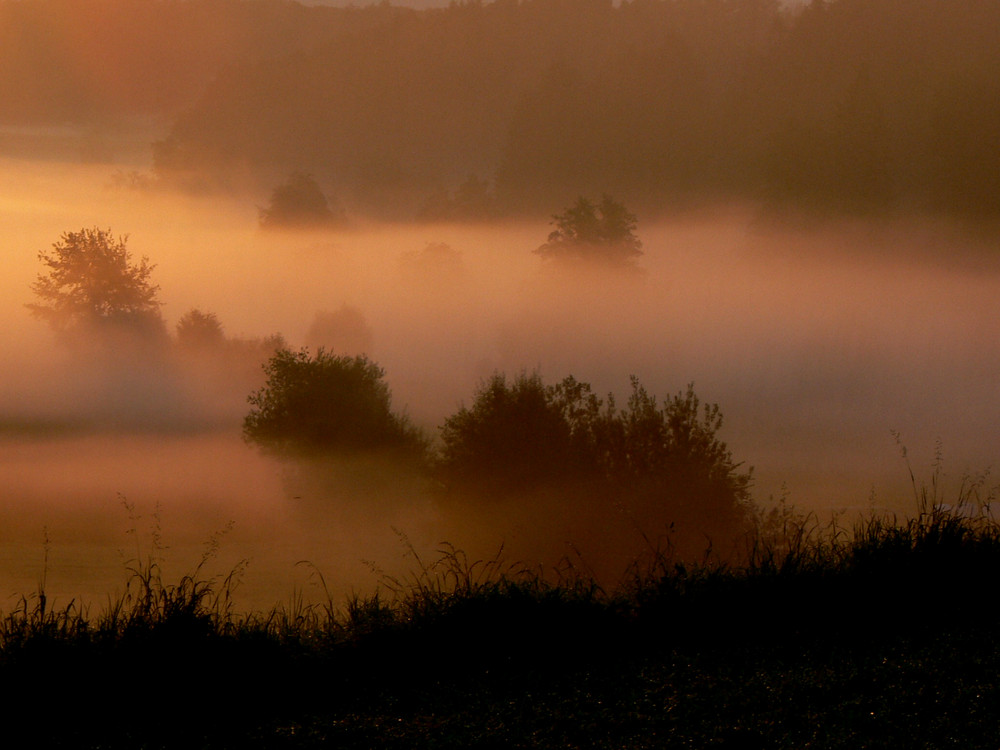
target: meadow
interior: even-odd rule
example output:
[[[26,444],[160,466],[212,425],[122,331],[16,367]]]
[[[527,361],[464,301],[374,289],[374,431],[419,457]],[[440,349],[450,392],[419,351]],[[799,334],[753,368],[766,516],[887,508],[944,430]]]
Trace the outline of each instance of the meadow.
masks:
[[[250,557],[247,578],[236,595],[247,608],[265,608],[299,590],[319,594],[296,562],[311,559],[338,590],[366,589],[378,582],[365,560],[400,574],[405,566],[393,528],[402,530],[425,555],[448,538],[483,558],[504,542],[513,557],[553,565],[570,551],[570,517],[536,518],[532,526],[499,516],[445,519],[423,486],[346,469],[339,481],[304,488],[294,469],[243,445],[238,430],[261,374],[256,362],[239,371],[190,373],[174,367],[126,378],[109,361],[75,359],[27,309],[39,258],[64,232],[98,224],[127,235],[132,252],[151,258],[168,328],[194,308],[216,313],[228,338],[247,342],[280,332],[293,350],[305,344],[311,319],[346,305],[361,312],[371,331],[366,352],[385,369],[394,404],[433,438],[447,415],[470,400],[478,383],[495,372],[539,372],[551,383],[570,374],[624,398],[630,374],[663,398],[692,383],[705,401],[719,404],[726,418],[721,432],[738,460],[754,467],[754,496],[763,506],[782,498],[825,519],[839,511],[909,510],[909,492],[891,431],[898,430],[918,465],[929,465],[939,444],[953,477],[989,468],[999,419],[995,405],[997,263],[989,235],[927,218],[904,221],[788,221],[737,205],[708,208],[638,225],[645,250],[635,274],[604,276],[555,268],[532,253],[550,230],[545,220],[479,224],[358,222],[348,229],[263,234],[256,221],[267,191],[210,196],[117,186],[110,165],[7,159],[2,174],[5,271],[0,315],[6,334],[2,376],[3,567],[8,597],[33,588],[41,575],[45,534],[50,541],[49,591],[58,599],[100,600],[119,585],[120,560],[133,549],[121,498],[134,505],[145,529],[157,513],[179,571],[197,561],[206,538],[232,524],[223,553],[226,566]],[[425,248],[440,243],[452,248],[458,263],[442,267],[420,263]],[[594,567],[609,546],[598,541],[578,546]],[[630,529],[625,560],[645,545],[640,534]],[[552,541],[542,560],[531,547],[539,536]],[[640,530],[656,539],[666,531],[660,526]]]
[[[0,696],[9,735],[46,747],[997,747],[997,523],[989,474],[998,440],[1000,300],[997,7],[981,0],[458,2],[439,9],[287,2],[0,0]]]
[[[989,606],[997,566],[995,521],[979,507],[990,500],[988,478],[962,480],[990,466],[995,434],[996,261],[989,235],[926,219],[907,222],[792,222],[731,205],[639,226],[645,250],[637,273],[606,276],[551,267],[530,252],[547,234],[545,221],[493,224],[373,224],[326,232],[262,233],[252,196],[202,197],[108,186],[108,167],[10,161],[2,173],[6,270],[0,311],[8,336],[2,370],[2,664],[5,710],[53,746],[92,747],[397,747],[914,746],[989,747],[996,724],[994,622]],[[533,497],[501,506],[441,504],[421,478],[353,460],[329,460],[319,469],[260,453],[239,438],[258,367],[214,373],[169,361],[142,370],[76,357],[25,311],[41,250],[95,220],[109,223],[153,262],[168,326],[194,308],[212,311],[239,346],[279,332],[297,349],[317,312],[353,306],[371,326],[370,354],[384,367],[395,405],[431,435],[490,373],[541,372],[550,383],[571,373],[620,396],[632,373],[663,398],[691,383],[727,416],[721,431],[737,460],[754,466],[757,519],[739,557],[677,555],[665,517],[640,527],[612,505],[547,506]],[[914,466],[935,465],[926,494],[906,474],[899,441],[908,444]],[[459,265],[427,268],[418,261],[432,242],[454,249]]]
[[[651,550],[615,590],[604,589],[577,571],[546,572],[497,557],[476,561],[450,545],[423,563],[413,550],[411,574],[384,578],[376,592],[312,604],[299,601],[254,614],[237,614],[229,595],[233,577],[208,577],[200,566],[174,581],[165,579],[155,556],[130,561],[125,592],[101,608],[52,607],[41,587],[4,615],[0,629],[0,673],[6,714],[47,747],[532,747],[629,748],[656,747],[993,747],[998,717],[996,580],[1000,569],[1000,528],[989,513],[983,485],[970,481],[955,497],[941,498],[936,476],[915,492],[919,512],[908,519],[871,515],[846,526],[827,526],[787,508],[761,519],[740,563],[682,563],[665,549]]]

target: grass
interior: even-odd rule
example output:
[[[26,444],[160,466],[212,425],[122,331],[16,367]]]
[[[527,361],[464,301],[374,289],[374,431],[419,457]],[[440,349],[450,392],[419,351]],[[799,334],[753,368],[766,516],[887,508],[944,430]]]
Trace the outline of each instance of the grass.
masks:
[[[781,507],[759,521],[740,560],[685,562],[654,548],[615,591],[605,591],[578,571],[545,572],[494,559],[470,561],[461,550],[447,545],[428,563],[413,553],[414,573],[401,579],[386,578],[376,593],[309,605],[299,600],[264,613],[238,614],[231,605],[240,570],[219,579],[203,574],[219,540],[210,541],[201,564],[174,584],[163,581],[155,541],[146,555],[137,547],[124,592],[95,614],[72,603],[54,610],[44,598],[44,581],[0,620],[0,698],[10,732],[23,725],[42,747],[412,748],[417,747],[819,747],[995,747],[1000,712],[1000,620],[992,609],[1000,580],[1000,527],[991,514],[982,479],[963,482],[953,503],[944,504],[937,472],[929,487],[914,487],[919,513],[906,520],[872,513],[849,526],[825,525]]]

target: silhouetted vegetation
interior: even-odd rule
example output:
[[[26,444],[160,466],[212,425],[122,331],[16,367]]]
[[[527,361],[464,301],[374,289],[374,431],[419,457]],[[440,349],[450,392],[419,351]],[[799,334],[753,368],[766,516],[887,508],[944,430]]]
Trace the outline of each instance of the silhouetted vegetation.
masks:
[[[260,210],[260,226],[265,229],[288,228],[307,228],[343,224],[346,220],[342,211],[332,209],[328,200],[312,175],[296,172],[290,175],[288,179],[273,190],[268,207]]]
[[[127,247],[127,237],[114,237],[109,230],[94,228],[64,233],[49,253],[39,252],[39,259],[47,269],[30,287],[40,301],[26,305],[34,315],[48,322],[57,332],[71,334],[97,334],[118,331],[144,337],[162,337],[165,333],[157,295],[159,287],[151,283],[150,278],[154,267],[144,255],[136,263]]]
[[[604,496],[632,509],[658,508],[662,520],[731,539],[745,529],[749,518],[752,472],[735,461],[727,445],[718,436],[723,420],[718,405],[702,404],[691,387],[661,403],[632,378],[632,392],[621,410],[610,393],[605,401],[598,398],[588,384],[568,377],[554,386],[546,386],[538,374],[521,374],[511,381],[497,373],[480,386],[470,407],[464,407],[447,419],[441,429],[442,443],[435,472],[444,485],[463,494],[514,497],[521,493],[543,489],[564,496],[568,505],[587,496]]]
[[[184,349],[199,351],[217,349],[225,343],[225,334],[222,326],[215,313],[207,313],[197,309],[192,309],[181,317],[176,325],[176,337],[178,345]]]
[[[242,614],[233,611],[231,593],[243,570],[209,576],[207,558],[176,584],[165,582],[156,556],[131,561],[125,590],[99,613],[46,600],[44,588],[19,600],[0,620],[0,701],[28,727],[57,714],[61,721],[44,724],[47,746],[352,747],[474,746],[619,748],[726,743],[740,747],[993,747],[1000,713],[1000,654],[995,636],[1000,620],[989,594],[1000,574],[1000,532],[995,521],[971,504],[978,486],[965,486],[953,512],[932,498],[913,519],[861,518],[852,528],[822,527],[797,514],[785,535],[751,535],[742,565],[679,565],[666,554],[653,554],[618,590],[603,590],[582,577],[552,577],[496,558],[475,561],[445,544],[438,558],[402,579],[386,579],[374,594]],[[137,691],[133,678],[137,664],[155,670]],[[52,685],[73,685],[86,676],[88,689],[52,690]]]
[[[622,265],[630,263],[642,254],[642,244],[636,235],[637,217],[621,203],[604,194],[599,204],[581,196],[575,204],[564,212],[553,217],[555,228],[550,234],[547,242],[534,251],[545,258],[558,259],[574,259]]]
[[[420,453],[423,446],[422,438],[406,417],[392,411],[390,391],[383,379],[384,370],[364,356],[339,356],[319,349],[314,356],[304,349],[298,352],[280,348],[263,366],[268,380],[261,389],[250,395],[251,410],[244,420],[243,430],[246,440],[267,450],[284,455],[369,451],[389,449]]]
[[[418,11],[379,3],[361,8],[308,7],[284,2],[225,3],[170,0],[147,7],[128,0],[101,0],[102,24],[92,24],[67,0],[0,1],[0,121],[14,126],[77,123],[105,126],[152,115],[173,121],[171,131],[153,146],[157,177],[182,185],[238,184],[250,169],[265,180],[308,164],[342,196],[366,210],[437,219],[476,219],[492,211],[550,213],[569,195],[611,192],[644,212],[701,200],[763,200],[778,205],[856,213],[931,210],[989,219],[1000,213],[1000,158],[989,146],[999,123],[1000,9],[981,0],[884,0],[795,3],[680,0],[568,3],[545,1],[456,3],[445,9]],[[102,66],[87,65],[95,49],[102,51]]]
[[[509,382],[504,374],[495,374],[478,389],[471,407],[463,407],[444,422],[441,430],[442,446],[437,474],[448,484],[470,489],[475,487],[487,493],[507,494],[525,490],[540,484],[563,482],[585,465],[585,447],[574,445],[571,426],[538,374],[522,375]]]
[[[248,163],[263,172],[278,165],[318,164],[355,203],[370,210],[459,219],[481,215],[490,182],[497,211],[538,213],[556,210],[566,195],[613,192],[644,212],[701,200],[749,199],[813,209],[868,213],[928,209],[975,216],[997,216],[997,157],[987,148],[997,120],[995,88],[1000,76],[1000,12],[991,2],[936,0],[808,3],[663,1],[569,4],[533,0],[517,3],[457,4],[445,10],[421,12],[385,8],[338,14],[309,9],[268,47],[284,46],[281,53],[231,62],[155,150],[159,174],[235,174]],[[373,68],[364,62],[374,55],[383,63]]]

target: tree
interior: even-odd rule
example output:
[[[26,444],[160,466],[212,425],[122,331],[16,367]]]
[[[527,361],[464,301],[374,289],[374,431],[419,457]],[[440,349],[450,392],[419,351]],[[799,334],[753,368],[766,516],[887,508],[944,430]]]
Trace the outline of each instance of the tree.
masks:
[[[599,204],[581,196],[574,205],[561,214],[554,215],[552,223],[557,227],[549,234],[548,241],[534,251],[546,258],[571,258],[592,260],[626,265],[642,254],[642,243],[635,234],[638,219],[624,205],[605,194]]]
[[[259,210],[259,220],[262,228],[298,228],[343,223],[346,219],[341,211],[334,211],[315,179],[310,175],[300,172],[293,172],[286,181],[273,190],[268,208]]]
[[[207,313],[197,309],[192,309],[180,318],[176,326],[176,336],[178,345],[185,349],[195,351],[216,349],[224,345],[226,341],[224,330],[217,316],[213,313]]]
[[[743,470],[718,435],[723,420],[717,404],[701,404],[692,387],[660,403],[632,377],[632,391],[624,409],[619,409],[612,394],[602,401],[587,384],[569,376],[554,386],[545,386],[539,374],[521,375],[509,382],[503,374],[495,374],[478,388],[471,408],[464,407],[446,420],[441,430],[442,443],[437,462],[438,476],[448,486],[487,495],[515,493],[533,489],[566,487],[577,493],[583,485],[630,508],[666,508],[671,518],[702,529],[724,530],[727,534],[740,528],[750,506],[751,470]]]
[[[275,352],[264,366],[266,384],[247,398],[252,407],[243,424],[244,438],[270,452],[282,455],[353,452],[383,449],[398,449],[417,452],[423,449],[423,438],[406,417],[394,413],[391,409],[391,397],[382,368],[364,356],[337,356],[320,349],[312,357],[306,348],[296,353],[284,348]]]
[[[96,228],[64,233],[49,253],[41,252],[38,257],[47,269],[47,273],[41,273],[31,287],[40,301],[26,305],[35,316],[47,321],[55,330],[62,332],[113,327],[148,335],[161,335],[165,333],[157,295],[159,287],[151,283],[150,277],[155,267],[145,256],[134,262],[127,246],[127,235],[114,238],[110,230]]]

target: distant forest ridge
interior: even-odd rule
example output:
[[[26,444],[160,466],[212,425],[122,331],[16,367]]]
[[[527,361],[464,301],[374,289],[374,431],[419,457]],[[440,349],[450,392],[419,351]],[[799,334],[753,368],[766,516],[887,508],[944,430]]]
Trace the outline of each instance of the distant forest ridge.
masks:
[[[447,218],[480,218],[485,214],[550,213],[578,195],[611,193],[641,211],[698,200],[750,199],[848,213],[927,211],[994,220],[1000,215],[1000,3],[995,0],[834,0],[792,5],[775,0],[503,0],[420,10],[383,4],[338,8],[265,0],[93,0],[8,0],[0,5],[0,124],[105,123],[136,116],[158,116],[172,122],[168,136],[153,146],[154,170],[164,180],[200,188],[243,184],[248,176],[270,185],[295,170],[312,174],[338,200],[356,210]]]

